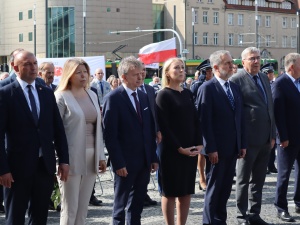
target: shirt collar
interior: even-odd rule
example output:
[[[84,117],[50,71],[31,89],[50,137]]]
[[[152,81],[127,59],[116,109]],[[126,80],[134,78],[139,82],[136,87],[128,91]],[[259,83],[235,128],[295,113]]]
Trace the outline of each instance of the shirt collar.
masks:
[[[27,87],[28,84],[29,86],[29,83],[28,83],[23,80],[18,76],[16,78],[18,81],[20,85],[23,90]],[[35,80],[30,84],[34,90],[36,89],[35,82]]]
[[[134,91],[127,87],[125,84],[122,84],[124,88],[128,95],[129,96],[131,96],[133,92],[135,92],[137,95],[137,89],[135,90]]]
[[[296,79],[286,72],[286,74],[292,81],[293,82],[297,81],[296,80]]]
[[[226,82],[227,82],[230,83],[228,82],[230,81],[226,81],[222,79],[217,76],[215,76],[215,77],[221,85],[222,86],[224,86]]]

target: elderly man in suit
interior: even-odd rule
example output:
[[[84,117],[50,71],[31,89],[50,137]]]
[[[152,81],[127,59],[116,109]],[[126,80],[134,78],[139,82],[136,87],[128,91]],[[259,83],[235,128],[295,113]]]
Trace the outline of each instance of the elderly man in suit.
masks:
[[[144,201],[150,176],[150,172],[156,171],[158,167],[156,152],[156,148],[155,137],[156,139],[155,125],[149,102],[146,94],[137,88],[142,85],[142,63],[132,56],[123,59],[119,64],[118,71],[122,79],[122,85],[108,94],[105,99],[103,110],[104,138],[114,172],[114,185],[115,189],[113,212],[113,225],[125,225],[125,207],[127,207],[126,225],[136,225],[141,224],[140,220]]]
[[[273,103],[270,85],[266,75],[260,72],[260,50],[254,47],[248,47],[241,53],[243,67],[244,69],[232,76],[231,81],[239,85],[243,96],[243,107],[245,114],[245,123],[247,143],[247,153],[245,159],[239,159],[237,164],[236,187],[237,219],[239,224],[243,224],[268,225],[260,216],[262,196],[262,191],[265,179],[268,162],[271,149],[274,145],[276,132],[273,108]],[[248,200],[250,205],[248,212]]]
[[[54,75],[55,67],[53,63],[51,62],[44,62],[39,65],[38,70],[39,75],[45,82],[46,86],[55,91],[55,90],[57,86],[53,84],[52,84],[54,80]]]
[[[110,84],[106,81],[103,79],[104,75],[104,73],[102,69],[101,68],[97,68],[95,71],[95,77],[91,83],[90,86],[95,88],[97,89],[98,97],[100,104],[101,108],[103,107],[104,99],[104,98],[111,90]]]
[[[204,143],[204,154],[208,156],[211,163],[210,169],[207,174],[207,189],[205,195],[205,199],[203,213],[203,224],[215,225],[220,224],[226,225],[227,213],[226,204],[230,196],[237,158],[244,158],[246,151],[245,130],[243,112],[243,106],[241,92],[238,85],[227,80],[233,74],[233,61],[229,52],[224,50],[220,50],[211,54],[210,59],[212,69],[215,76],[211,80],[204,83],[199,89],[196,102],[200,121],[203,133]]]
[[[294,222],[295,220],[290,215],[288,210],[287,193],[290,175],[294,162],[296,163],[295,168],[295,180],[294,193],[295,213],[300,214],[300,176],[299,172],[300,160],[300,95],[300,85],[299,81],[300,77],[300,54],[296,53],[291,53],[285,56],[284,64],[286,73],[277,78],[272,87],[274,103],[274,111],[277,129],[279,136],[279,143],[277,150],[278,173],[275,200],[275,205],[278,211],[278,217],[282,220],[288,222]]]
[[[0,184],[4,186],[4,197],[6,213],[6,224],[24,225],[26,211],[28,208],[29,224],[33,224],[46,225],[47,221],[49,200],[53,187],[53,177],[56,170],[56,164],[55,149],[59,160],[58,173],[62,181],[66,181],[68,175],[69,165],[68,146],[62,121],[59,114],[53,91],[35,82],[38,70],[37,61],[33,53],[22,51],[15,56],[14,63],[14,69],[18,76],[14,82],[0,89]],[[7,138],[7,146],[5,149],[5,134]]]

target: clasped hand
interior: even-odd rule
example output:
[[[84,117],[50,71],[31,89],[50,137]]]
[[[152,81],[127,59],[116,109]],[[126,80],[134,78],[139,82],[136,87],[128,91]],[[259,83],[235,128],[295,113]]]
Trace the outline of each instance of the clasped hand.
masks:
[[[198,155],[198,153],[199,155],[203,146],[201,145],[197,145],[199,146],[194,146],[186,148],[184,148],[180,147],[178,150],[179,153],[187,156],[193,157]]]

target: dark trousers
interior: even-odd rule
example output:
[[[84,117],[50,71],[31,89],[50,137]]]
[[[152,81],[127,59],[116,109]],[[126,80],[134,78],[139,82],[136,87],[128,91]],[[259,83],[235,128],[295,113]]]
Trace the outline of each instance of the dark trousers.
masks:
[[[0,185],[0,205],[3,205],[3,202],[4,198],[3,196],[4,192],[3,194],[4,189],[3,191],[3,187],[4,186]]]
[[[300,180],[299,174],[300,152],[300,146],[290,146],[283,148],[278,145],[277,152],[277,160],[278,170],[276,190],[275,203],[274,203],[278,211],[279,212],[286,211],[287,213],[288,209],[287,194],[288,186],[290,175],[294,163],[296,160],[295,167],[295,174],[294,197],[294,201],[297,206],[300,207]]]
[[[274,169],[274,166],[276,169],[275,165],[276,153],[275,155],[276,147],[276,143],[272,149],[271,149],[269,161],[268,165],[268,169],[270,170]]]
[[[203,213],[203,224],[218,225],[226,225],[227,213],[226,205],[231,193],[232,183],[235,171],[236,161],[237,159],[235,154],[233,157],[220,159],[218,163],[214,165],[210,163],[210,170],[207,174],[207,188],[205,193],[205,197]]]
[[[127,177],[121,177],[115,174],[114,179],[114,188],[115,196],[114,194],[113,217],[113,225],[125,225],[125,207],[127,207],[126,224],[129,225],[140,225],[141,215],[143,208],[144,201],[147,190],[147,186],[149,182],[150,176],[150,169],[145,166],[139,169],[137,168],[133,170],[128,171]]]
[[[50,197],[52,192],[54,183],[53,174],[50,175],[46,170],[44,163],[42,158],[40,158],[38,164],[35,174],[29,177],[19,177],[15,178],[11,188],[4,188],[4,197],[6,213],[6,225],[24,225],[25,221],[25,213],[28,208],[29,225],[47,225],[48,209]]]

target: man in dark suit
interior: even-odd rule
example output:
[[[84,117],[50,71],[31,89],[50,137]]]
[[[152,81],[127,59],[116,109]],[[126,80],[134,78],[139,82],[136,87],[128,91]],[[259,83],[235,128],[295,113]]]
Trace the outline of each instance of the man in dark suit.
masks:
[[[153,87],[149,85],[144,83],[144,82],[146,75],[146,69],[144,64],[142,62],[142,83],[138,90],[140,90],[148,95],[147,96],[150,106],[151,112],[152,113],[155,124],[156,136],[156,141],[158,145],[160,143],[162,138],[161,134],[157,121],[156,105],[155,100],[156,94],[155,96],[155,91]],[[147,193],[144,202],[144,206],[155,205],[157,205],[157,201],[154,200],[153,201]]]
[[[114,181],[115,193],[113,211],[113,225],[121,225],[125,224],[125,207],[127,207],[126,225],[136,225],[140,224],[141,214],[143,209],[143,205],[151,172],[157,171],[158,166],[156,152],[156,148],[155,137],[156,139],[155,125],[147,95],[138,89],[142,82],[142,63],[132,56],[123,59],[120,63],[118,68],[118,72],[122,79],[122,85],[111,92],[105,97],[103,111],[104,137],[106,145],[114,172],[115,172]]]
[[[262,195],[262,191],[265,179],[268,162],[271,148],[274,146],[276,132],[273,108],[273,103],[270,85],[268,79],[264,73],[260,73],[260,50],[254,47],[248,47],[242,52],[241,56],[244,69],[232,76],[231,81],[239,85],[243,96],[243,107],[245,115],[245,124],[247,144],[247,153],[244,159],[240,159],[237,164],[236,185],[237,217],[238,223],[243,225],[247,224],[264,225],[269,224],[260,218]],[[248,200],[251,205],[248,210]]]
[[[275,201],[275,205],[278,211],[278,217],[282,220],[288,222],[292,222],[296,221],[290,216],[288,210],[287,193],[290,174],[294,163],[296,161],[295,172],[294,200],[295,206],[295,212],[300,215],[300,176],[299,172],[300,160],[300,95],[300,85],[299,81],[300,75],[300,54],[296,53],[291,53],[285,56],[284,64],[286,73],[277,78],[272,87],[274,106],[274,111],[277,129],[279,136],[279,142],[277,150],[277,158],[278,172]]]
[[[210,169],[207,174],[207,187],[205,195],[203,214],[203,224],[216,225],[226,225],[227,214],[226,205],[230,196],[237,158],[244,158],[246,151],[245,130],[244,123],[242,97],[239,86],[227,80],[233,73],[233,64],[231,56],[229,52],[224,50],[220,50],[211,54],[210,58],[210,62],[215,76],[211,80],[206,82],[199,88],[196,102],[198,110],[198,113],[202,128],[204,141],[204,154],[208,156],[211,163]]]
[[[28,208],[29,224],[33,224],[46,225],[47,221],[49,200],[53,187],[53,177],[56,170],[56,164],[55,149],[59,160],[58,175],[62,181],[66,181],[69,168],[68,164],[69,162],[67,142],[62,121],[57,106],[53,91],[35,82],[38,70],[36,57],[32,53],[25,51],[21,51],[15,56],[14,63],[14,69],[18,76],[14,82],[0,89],[0,184],[4,186],[4,196],[6,215],[6,224],[23,225],[25,221],[25,213]],[[7,139],[7,146],[5,149],[5,134]]]
[[[39,75],[45,82],[46,86],[55,91],[55,90],[57,86],[53,84],[52,84],[54,80],[54,75],[55,67],[53,63],[51,62],[44,62],[40,64],[38,70]]]

